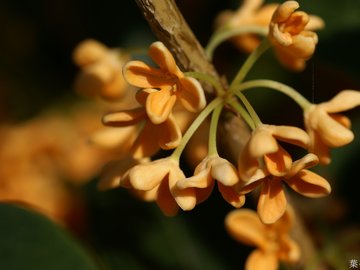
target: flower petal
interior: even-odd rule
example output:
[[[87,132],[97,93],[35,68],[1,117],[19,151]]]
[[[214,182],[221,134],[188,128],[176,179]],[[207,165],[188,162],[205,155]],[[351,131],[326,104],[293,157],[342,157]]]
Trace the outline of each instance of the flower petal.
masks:
[[[180,78],[179,88],[175,93],[185,108],[186,109],[191,112],[197,112],[204,108],[206,104],[206,101],[204,91],[202,88],[201,84],[195,79],[191,77],[182,77],[184,78]]]
[[[279,267],[279,263],[277,258],[276,253],[263,251],[261,250],[254,250],[249,256],[245,264],[245,270],[264,270],[262,269],[271,270],[277,270]]]
[[[154,188],[162,182],[165,177],[169,174],[169,168],[168,163],[164,162],[164,159],[160,159],[153,162],[141,164],[135,166],[129,170],[129,177],[131,185],[136,189],[141,190],[150,190]]]
[[[317,106],[321,106],[326,112],[331,113],[335,113],[344,111],[349,110],[360,105],[360,91],[350,90],[344,90],[340,92],[328,102],[321,103]]]
[[[170,114],[167,120],[159,125],[158,125],[153,126],[156,127],[156,131],[154,135],[157,137],[158,144],[161,148],[166,150],[176,148],[179,144],[181,140],[182,136],[181,131],[176,122],[173,116]]]
[[[301,171],[301,170],[313,167],[318,164],[319,160],[319,159],[315,154],[309,153],[300,159],[293,162],[290,170],[286,175],[285,177],[287,178],[291,178],[292,177]]]
[[[319,136],[324,143],[330,147],[340,147],[345,145],[349,143],[354,139],[354,135],[352,131],[345,127],[330,116],[323,110],[318,110],[318,116],[317,114],[318,119],[317,124],[315,128]]]
[[[99,190],[105,190],[118,187],[118,186],[122,186],[127,188],[131,188],[131,185],[128,178],[124,177],[123,177],[129,168],[139,163],[135,160],[130,158],[126,158],[128,159],[112,161],[105,165],[103,169],[102,169],[100,181],[98,182],[97,186]]]
[[[310,139],[307,133],[303,130],[299,128],[291,126],[280,126],[268,125],[268,128],[272,130],[272,133],[275,138],[281,141],[295,145],[305,148],[308,146]]]
[[[154,92],[149,94],[146,100],[146,108],[147,114],[149,118],[153,124],[158,124],[162,123],[167,120],[168,117],[171,112],[176,101],[176,96],[171,94],[170,90],[166,88],[164,88],[159,91]]]
[[[170,52],[165,46],[162,42],[158,41],[153,43],[152,43],[149,48],[148,54],[160,68],[161,70],[177,76],[183,76],[181,72],[177,66],[174,58]]]
[[[140,121],[146,118],[146,113],[144,109],[140,107],[135,109],[117,112],[106,114],[102,119],[103,124],[107,126],[121,127],[130,126],[136,124]]]
[[[239,179],[238,174],[236,169],[230,162],[225,159],[218,157],[211,159],[210,163],[211,169],[211,173],[212,177],[226,186],[232,186],[238,183]]]
[[[197,201],[196,198],[196,192],[194,188],[190,188],[182,189],[177,188],[177,182],[183,179],[185,179],[185,175],[182,172],[178,171],[176,172],[172,170],[169,175],[169,187],[170,191],[176,202],[182,210],[187,211],[192,210],[195,206]]]
[[[294,1],[284,1],[286,2],[282,3],[274,13],[272,18],[272,22],[276,23],[280,23],[286,21],[291,15],[295,10],[299,8],[299,6],[298,2]]]
[[[286,210],[287,202],[284,190],[281,181],[277,178],[270,179],[264,179],[259,199],[257,209],[259,216],[260,220],[265,224],[271,224],[275,223],[278,219],[282,217]]]
[[[266,231],[265,225],[261,223],[257,214],[253,210],[247,209],[236,209],[227,214],[225,218],[225,227],[230,235],[236,240],[247,245],[260,247],[261,248],[265,248],[267,244]]]
[[[286,174],[291,167],[292,163],[292,159],[289,153],[287,153],[280,145],[279,148],[277,152],[273,153],[266,154],[264,157],[265,164],[268,171],[271,175],[278,176],[282,176]]]
[[[278,255],[279,259],[285,262],[290,263],[295,263],[299,261],[300,259],[301,253],[300,248],[297,243],[287,236],[282,238],[282,243],[278,252]]]
[[[167,175],[160,184],[158,190],[156,201],[157,204],[164,214],[164,215],[169,216],[174,216],[178,213],[179,207],[171,193],[169,189],[169,180]]]
[[[249,155],[254,158],[262,158],[264,155],[269,153],[273,153],[277,151],[279,147],[277,142],[271,133],[272,129],[272,127],[269,131],[269,126],[267,125],[260,125],[255,131],[249,141]]]
[[[211,185],[212,182],[214,182],[211,176],[210,172],[210,168],[207,168],[190,177],[184,179],[177,182],[177,187],[180,189],[184,189],[192,187],[193,188],[198,188],[202,189],[207,187]]]
[[[331,187],[327,180],[315,173],[311,171],[304,169],[294,176],[289,179],[285,179],[285,182],[294,190],[302,195],[307,197],[314,198],[322,197],[328,195],[331,191]]]
[[[137,159],[145,157],[149,157],[156,153],[156,152],[160,150],[159,143],[158,145],[157,138],[157,134],[155,126],[150,123],[146,123],[135,141],[132,146],[131,151],[134,158]]]
[[[237,193],[233,187],[223,185],[221,182],[218,182],[218,188],[223,197],[228,203],[237,208],[239,208],[243,206],[245,202],[245,195]]]
[[[157,88],[161,87],[165,85],[174,85],[174,78],[160,70],[159,70],[148,65],[141,61],[129,61],[123,68],[123,74],[126,81],[130,84],[138,87],[145,88]]]

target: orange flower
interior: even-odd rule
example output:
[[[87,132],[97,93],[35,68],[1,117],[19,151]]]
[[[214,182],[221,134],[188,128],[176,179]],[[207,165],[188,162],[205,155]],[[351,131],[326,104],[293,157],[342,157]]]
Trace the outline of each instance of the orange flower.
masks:
[[[301,195],[312,198],[317,198],[327,195],[331,192],[331,188],[328,182],[322,177],[306,169],[315,166],[318,162],[318,158],[313,154],[307,154],[306,156],[292,163],[290,168],[281,176],[278,176],[267,173],[263,178],[255,178],[245,182],[240,191],[243,194],[250,192],[260,185],[261,189],[257,209],[261,221],[266,224],[272,224],[282,217],[286,210],[287,202],[282,182],[285,182],[288,186]],[[277,160],[265,159],[266,167],[272,167],[268,163],[272,163]],[[282,158],[279,163],[283,162]]]
[[[176,214],[179,208],[179,207],[184,210],[192,210],[196,204],[196,197],[195,190],[190,188],[185,190],[178,189],[176,185],[177,182],[185,178],[185,175],[179,167],[179,162],[171,158],[164,158],[148,163],[140,164],[133,167],[127,172],[123,179],[124,185],[127,185],[136,190],[142,192],[148,192],[155,194],[156,202],[165,215],[172,216]]]
[[[175,60],[168,49],[160,42],[154,42],[150,47],[148,52],[150,56],[159,67],[159,69],[150,66],[140,61],[130,61],[124,68],[124,78],[131,84],[138,87],[144,88],[161,89],[158,91],[153,91],[147,98],[145,106],[149,119],[155,124],[163,123],[168,118],[177,99],[179,99],[183,106],[188,110],[195,113],[205,107],[206,103],[204,92],[199,82],[193,78],[184,75],[177,66]]]
[[[354,135],[350,129],[351,122],[347,117],[337,113],[348,110],[360,105],[360,92],[353,90],[343,90],[332,99],[330,101],[310,106],[304,113],[305,126],[311,138],[310,145],[310,151],[318,155],[321,164],[329,164],[331,160],[330,157],[329,148],[343,146],[353,141]]]
[[[280,62],[285,66],[296,71],[302,71],[305,67],[305,61],[309,59],[314,53],[316,45],[318,42],[318,38],[316,33],[309,30],[315,30],[323,27],[323,23],[320,18],[313,16],[313,22],[309,23],[311,18],[307,13],[300,11],[294,11],[300,7],[297,1],[286,1],[277,8],[272,17],[269,30],[269,37],[275,47],[276,52]]]
[[[128,157],[121,160],[115,160],[110,162],[105,165],[102,171],[100,180],[97,185],[98,189],[102,191],[105,190],[120,187],[128,188],[134,195],[140,198],[145,201],[156,201],[157,188],[148,191],[138,190],[132,187],[131,183],[129,181],[128,173],[130,168],[136,165],[140,164],[144,164],[150,162],[150,158],[144,158],[140,160],[136,160],[132,158]]]
[[[161,148],[167,150],[177,147],[181,140],[182,136],[181,132],[172,114],[163,122],[160,124],[153,124],[149,119],[143,106],[135,109],[109,113],[103,117],[103,123],[108,126],[121,127],[126,127],[145,122],[145,124],[140,128],[141,130],[138,135],[132,146],[131,152],[133,153],[133,157],[139,159],[139,158],[148,157],[156,153]],[[143,104],[147,97],[147,95],[156,91],[155,89],[146,89],[139,92],[137,96],[138,101]]]
[[[234,29],[246,26],[256,26],[264,28],[265,34],[267,30],[272,16],[279,4],[273,3],[267,4],[262,6],[264,0],[244,0],[238,10],[234,12],[229,10],[224,11],[220,13],[217,19],[217,25],[227,27]],[[260,43],[260,38],[253,34],[243,34],[239,35],[232,39],[235,45],[241,49],[248,53],[252,52]]]
[[[210,195],[213,188],[215,181],[213,180],[217,180],[219,190],[226,201],[235,207],[239,208],[244,204],[245,200],[245,195],[239,194],[235,191],[235,187],[239,180],[238,174],[236,168],[229,162],[225,159],[219,157],[218,155],[206,157],[195,169],[194,176],[181,180],[177,182],[177,187],[182,190],[184,190],[196,188],[196,192],[197,200],[199,203],[207,199]]]
[[[290,238],[289,233],[292,227],[293,221],[293,213],[288,209],[284,215],[276,223],[268,225],[262,223],[254,211],[247,209],[237,209],[230,212],[226,217],[225,222],[225,226],[228,232],[235,240],[248,245],[258,247],[249,256],[246,261],[245,270],[261,270],[265,269],[270,270],[275,270],[279,268],[279,261],[287,263],[295,263],[299,261],[300,257],[300,249],[296,242]]]
[[[292,162],[291,156],[281,147],[279,145],[277,141],[278,140],[299,146],[307,149],[309,142],[309,137],[306,132],[299,128],[290,126],[279,126],[262,124],[256,128],[240,154],[238,165],[239,172],[241,179],[246,182],[257,177],[265,177],[264,170],[276,176],[282,176],[290,169]],[[263,159],[266,159],[266,168],[263,168]]]
[[[73,61],[82,69],[76,79],[75,87],[78,92],[84,95],[92,97],[95,96],[99,96],[107,100],[112,101],[116,100],[121,97],[122,97],[128,86],[122,75],[122,67],[125,62],[129,60],[129,56],[115,49],[110,49],[96,40],[88,39],[81,42],[75,49],[73,55]]]

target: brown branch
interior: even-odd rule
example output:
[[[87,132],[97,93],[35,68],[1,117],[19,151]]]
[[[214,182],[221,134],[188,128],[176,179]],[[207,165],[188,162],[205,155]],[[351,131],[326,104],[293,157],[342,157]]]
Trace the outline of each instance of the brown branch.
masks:
[[[213,65],[209,62],[203,49],[186,22],[175,4],[174,0],[135,0],[149,24],[157,38],[165,44],[165,46],[171,50],[177,60],[178,65],[184,70],[189,71],[197,71],[209,74],[216,78],[220,81],[219,76]]]

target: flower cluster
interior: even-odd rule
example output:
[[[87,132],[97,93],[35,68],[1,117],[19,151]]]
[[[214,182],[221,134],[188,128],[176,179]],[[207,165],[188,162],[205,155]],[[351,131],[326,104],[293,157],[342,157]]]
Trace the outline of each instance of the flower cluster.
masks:
[[[258,247],[247,259],[246,269],[277,269],[279,261],[291,263],[298,261],[300,257],[299,246],[288,236],[294,217],[287,199],[287,188],[309,198],[318,198],[328,195],[332,189],[327,180],[309,169],[319,164],[330,164],[330,148],[343,146],[351,142],[354,136],[350,129],[350,120],[339,113],[360,105],[360,91],[346,89],[327,102],[313,104],[294,89],[279,82],[268,80],[245,80],[247,73],[264,52],[269,48],[273,48],[281,64],[292,70],[299,71],[305,68],[307,60],[311,58],[318,42],[317,34],[313,30],[323,28],[323,22],[320,18],[298,10],[299,4],[295,1],[286,1],[281,4],[271,4],[261,7],[262,0],[246,0],[241,8],[235,13],[223,13],[218,20],[222,25],[210,40],[207,50],[209,56],[224,37],[233,39],[250,54],[230,84],[208,74],[181,71],[169,49],[160,41],[151,44],[147,53],[158,67],[154,67],[142,61],[134,60],[124,64],[122,76],[127,83],[139,89],[133,95],[136,100],[136,106],[125,110],[116,110],[103,116],[102,121],[105,126],[121,129],[131,128],[130,153],[125,159],[112,162],[105,167],[98,187],[103,190],[120,186],[126,188],[145,201],[155,201],[164,214],[170,216],[174,215],[181,209],[185,211],[191,210],[210,196],[216,184],[224,200],[235,208],[241,208],[245,203],[245,196],[259,188],[257,212],[242,209],[231,212],[226,219],[226,226],[230,234],[237,240]],[[263,123],[244,94],[247,90],[261,87],[272,89],[284,93],[295,101],[303,110],[304,128]],[[251,130],[247,141],[237,154],[237,163],[231,162],[218,153],[217,131],[224,112],[243,119]],[[181,168],[180,158],[191,138],[211,116],[206,138],[207,148],[200,157],[192,175],[186,175]],[[75,54],[85,73],[98,72],[96,76],[103,78],[99,70],[108,60],[107,51],[95,43],[84,51],[91,51],[94,59],[87,61],[84,52]],[[288,144],[298,147],[306,154],[295,160],[287,149]],[[216,89],[210,96],[207,104],[204,91],[198,79]],[[160,149],[174,151],[167,157],[151,160]],[[109,97],[103,89],[95,92],[105,98]],[[185,111],[186,121],[180,119]],[[191,125],[178,123],[191,121]],[[91,88],[86,93],[95,93]],[[261,42],[259,35],[265,35]]]

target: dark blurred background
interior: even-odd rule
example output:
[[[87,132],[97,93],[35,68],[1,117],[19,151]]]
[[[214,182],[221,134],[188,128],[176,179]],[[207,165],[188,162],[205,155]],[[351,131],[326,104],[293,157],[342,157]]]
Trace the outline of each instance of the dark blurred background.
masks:
[[[79,42],[87,38],[94,38],[110,47],[146,47],[155,39],[133,0],[78,1],[62,0],[43,1],[0,0],[0,120],[4,123],[25,120],[35,116],[48,107],[61,104],[63,100],[74,96],[73,82],[78,70],[72,62],[72,51]],[[92,251],[104,265],[104,269],[242,269],[246,254],[251,250],[227,237],[223,227],[223,218],[231,208],[222,200],[217,192],[207,201],[189,213],[182,213],[174,218],[163,217],[157,207],[137,201],[124,190],[117,190],[101,193],[95,189],[95,180],[83,188],[88,205],[88,227],[85,239]],[[316,102],[326,101],[343,89],[360,89],[360,53],[358,43],[360,39],[360,0],[319,1],[299,1],[302,10],[321,16],[326,21],[326,28],[319,32],[319,42],[316,53],[304,72],[292,73],[282,68],[270,52],[254,67],[249,77],[277,79],[298,89],[308,98]],[[330,236],[327,241],[334,243],[350,228],[359,228],[359,200],[357,184],[360,178],[357,173],[360,157],[360,141],[357,137],[352,144],[341,149],[333,151],[333,162],[330,167],[318,169],[333,183],[334,190],[333,199],[316,202],[304,198],[302,211],[312,219],[316,213],[322,212],[324,216],[309,221],[311,230],[317,235],[324,224]],[[178,0],[177,4],[200,42],[205,45],[212,33],[214,17],[223,9],[235,9],[241,1],[229,0],[216,1],[200,0]],[[300,110],[285,97],[271,92],[261,93],[255,91],[249,95],[264,122],[301,125],[302,117]],[[222,74],[233,74],[246,57],[226,42],[215,52],[215,63]],[[360,136],[360,110],[356,109],[346,114],[352,118],[354,132]],[[331,211],[340,205],[340,216],[333,217]],[[248,207],[253,207],[249,199]]]

